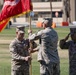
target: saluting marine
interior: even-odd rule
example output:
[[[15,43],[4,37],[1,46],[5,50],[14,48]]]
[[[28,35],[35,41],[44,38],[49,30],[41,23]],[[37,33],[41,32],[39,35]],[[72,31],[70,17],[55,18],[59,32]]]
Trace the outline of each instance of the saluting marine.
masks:
[[[69,51],[69,75],[76,75],[76,28],[72,28],[71,27],[70,32],[65,38],[60,40],[60,48],[63,49],[68,49]],[[71,35],[71,40],[68,40],[68,39]]]

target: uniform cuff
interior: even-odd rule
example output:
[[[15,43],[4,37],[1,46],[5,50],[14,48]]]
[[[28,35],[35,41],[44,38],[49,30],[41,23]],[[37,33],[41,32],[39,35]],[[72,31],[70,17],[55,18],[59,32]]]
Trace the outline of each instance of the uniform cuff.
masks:
[[[24,60],[25,60],[25,57],[22,57],[19,59]]]

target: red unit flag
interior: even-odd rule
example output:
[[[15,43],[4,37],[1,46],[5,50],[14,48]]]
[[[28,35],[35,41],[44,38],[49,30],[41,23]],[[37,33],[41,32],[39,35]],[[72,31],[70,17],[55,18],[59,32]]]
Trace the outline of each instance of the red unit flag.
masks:
[[[7,23],[4,23],[7,19],[9,22],[10,18],[11,18],[15,16],[20,16],[18,15],[26,14],[28,12],[32,11],[33,7],[32,9],[32,4],[31,0],[5,0],[4,3],[2,10],[0,14],[0,31],[2,31],[2,27],[1,27],[3,22],[5,25]],[[5,27],[6,25],[3,26]]]

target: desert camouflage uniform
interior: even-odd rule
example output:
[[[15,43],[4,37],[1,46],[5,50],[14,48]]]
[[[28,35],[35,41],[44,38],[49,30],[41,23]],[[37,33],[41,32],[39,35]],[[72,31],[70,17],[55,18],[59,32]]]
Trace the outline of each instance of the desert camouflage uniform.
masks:
[[[70,41],[66,42],[64,40],[60,40],[60,47],[63,49],[69,49],[69,75],[76,75],[76,43],[74,41]]]
[[[46,29],[40,31],[36,34],[35,34],[33,38],[33,36],[32,35],[30,39],[34,39],[35,36],[36,37],[38,37],[40,41],[39,49],[38,56],[38,60],[40,63],[40,74],[43,75],[60,75],[60,67],[59,63],[60,63],[57,49],[58,36],[56,32],[56,30],[55,32],[52,28],[49,27],[45,28]]]
[[[24,39],[21,41],[20,41],[16,38],[11,42],[10,46],[9,46],[12,57],[12,62],[11,60],[12,65],[10,66],[12,66],[11,71],[12,69],[11,75],[29,75],[29,66],[28,62],[24,60],[24,57],[28,56],[29,52],[28,54],[29,43],[28,40],[24,40]]]

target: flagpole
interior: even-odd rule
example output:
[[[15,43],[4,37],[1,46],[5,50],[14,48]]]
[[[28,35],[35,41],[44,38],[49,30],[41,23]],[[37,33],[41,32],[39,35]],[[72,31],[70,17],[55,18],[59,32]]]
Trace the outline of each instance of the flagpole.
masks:
[[[32,63],[30,59],[29,66],[29,75],[32,75]],[[29,30],[31,30],[31,15],[29,15]],[[32,50],[32,45],[30,41],[30,47]],[[32,54],[30,53],[31,58],[32,56]],[[30,13],[31,13],[31,12],[30,11]]]

